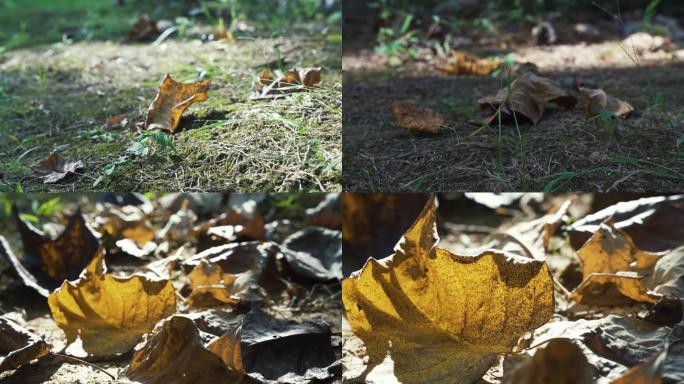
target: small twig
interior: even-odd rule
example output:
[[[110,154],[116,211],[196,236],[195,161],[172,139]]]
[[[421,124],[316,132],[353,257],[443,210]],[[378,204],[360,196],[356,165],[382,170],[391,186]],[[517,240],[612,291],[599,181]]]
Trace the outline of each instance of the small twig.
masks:
[[[49,352],[52,354],[59,357],[66,359],[73,360],[80,363],[85,364],[98,370],[102,372],[108,376],[113,380],[116,381],[116,377],[111,374],[102,368],[96,365],[81,359],[75,357],[62,354],[54,352]]]

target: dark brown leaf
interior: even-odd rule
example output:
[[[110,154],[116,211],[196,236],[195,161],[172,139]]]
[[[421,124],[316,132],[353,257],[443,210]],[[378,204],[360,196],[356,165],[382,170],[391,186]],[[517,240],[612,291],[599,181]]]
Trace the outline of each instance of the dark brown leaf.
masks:
[[[45,184],[57,183],[72,174],[78,174],[77,171],[83,169],[84,165],[82,161],[70,161],[63,158],[56,152],[51,152],[47,159],[41,160],[31,166],[32,170],[43,179]]]

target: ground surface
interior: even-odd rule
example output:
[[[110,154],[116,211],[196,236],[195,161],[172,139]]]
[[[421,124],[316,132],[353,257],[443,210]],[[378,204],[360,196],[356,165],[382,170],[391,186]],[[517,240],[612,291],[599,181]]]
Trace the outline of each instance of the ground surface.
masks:
[[[638,113],[626,120],[587,119],[580,104],[570,111],[554,109],[547,111],[538,126],[521,125],[519,135],[515,126],[503,126],[500,146],[498,125],[483,129],[476,135],[470,136],[477,128],[478,98],[495,93],[506,82],[495,77],[445,76],[424,60],[391,66],[385,58],[362,46],[344,45],[344,149],[344,188],[353,191],[454,191],[583,190],[601,191],[618,190],[638,191],[675,190],[684,184],[684,154],[681,150],[681,141],[684,134],[684,97],[680,85],[684,68],[683,57],[662,51],[644,53],[637,64],[626,54],[618,36],[611,36],[604,41],[591,43],[574,41],[550,46],[535,46],[493,38],[481,46],[469,46],[461,49],[483,56],[515,52],[517,62],[531,62],[537,65],[541,75],[560,81],[573,81],[577,79],[596,84],[614,96],[629,101]],[[412,99],[445,115],[446,122],[437,136],[417,136],[395,126],[388,105],[390,99]]]
[[[88,39],[75,42],[44,44],[32,32],[30,46],[24,48],[20,39],[4,53],[0,53],[0,143],[0,189],[5,190],[45,191],[92,190],[124,191],[179,190],[228,190],[251,191],[338,190],[341,179],[341,33],[339,27],[314,24],[294,28],[284,37],[256,37],[249,40],[201,42],[199,33],[189,32],[182,37],[173,34],[161,44],[127,42],[126,35],[130,14],[126,14],[122,31],[114,29],[114,39]],[[163,76],[168,73],[176,80],[189,82],[204,78],[212,80],[207,101],[193,105],[184,113],[180,132],[171,136],[177,152],[151,144],[152,154],[140,157],[126,151],[142,134],[136,124],[143,121]],[[322,66],[323,73],[320,88],[274,100],[249,101],[256,76],[263,69],[272,68],[278,59],[284,59],[284,69],[297,66]],[[28,167],[55,149],[64,157],[85,162],[84,175],[71,177],[57,185],[44,185]],[[129,123],[124,127],[107,128],[106,118],[126,114]]]

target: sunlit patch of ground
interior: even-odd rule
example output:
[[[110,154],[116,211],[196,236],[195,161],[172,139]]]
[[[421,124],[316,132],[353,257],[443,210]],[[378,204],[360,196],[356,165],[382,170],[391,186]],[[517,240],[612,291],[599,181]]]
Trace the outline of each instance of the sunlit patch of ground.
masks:
[[[12,51],[0,55],[0,132],[5,139],[0,143],[1,189],[14,191],[19,184],[23,190],[119,190],[123,191],[178,190],[338,190],[341,177],[341,75],[340,70],[341,32],[329,32],[284,38],[202,43],[198,40],[168,39],[160,45],[89,42]],[[171,137],[178,152],[155,147],[150,155],[141,158],[126,151],[141,133],[135,124],[143,121],[162,77],[167,73],[181,81],[195,81],[199,78],[212,79],[208,101],[191,106],[184,115],[181,132]],[[323,76],[320,88],[275,100],[249,101],[256,75],[281,58],[286,59],[286,66],[323,66]],[[28,167],[56,148],[64,157],[83,160],[86,166],[82,176],[72,177],[57,185],[43,185]],[[106,118],[126,114],[129,122],[124,128],[107,128]],[[96,178],[102,179],[93,188]]]

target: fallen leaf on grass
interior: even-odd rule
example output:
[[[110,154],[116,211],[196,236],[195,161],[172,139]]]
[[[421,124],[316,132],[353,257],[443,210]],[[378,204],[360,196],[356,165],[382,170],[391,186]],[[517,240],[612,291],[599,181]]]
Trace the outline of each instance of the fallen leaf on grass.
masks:
[[[134,40],[145,40],[154,38],[159,32],[156,22],[147,15],[141,15],[133,26],[129,29],[128,33],[129,39]]]
[[[635,109],[628,103],[606,94],[606,92],[601,89],[594,89],[579,87],[578,90],[582,99],[584,111],[587,116],[595,116],[604,111],[608,111],[614,116],[622,118],[628,117]]]
[[[13,213],[23,244],[23,257],[17,257],[12,251],[4,237],[0,236],[0,252],[9,262],[12,267],[26,285],[34,289],[43,296],[47,297],[52,290],[60,286],[64,280],[77,278],[85,266],[92,261],[100,245],[99,239],[87,223],[79,210],[71,216],[64,231],[54,240],[48,237],[20,217],[18,211],[15,206]]]
[[[544,384],[548,383],[563,384],[594,384],[593,378],[595,369],[589,363],[582,350],[569,339],[557,338],[550,340],[545,347],[537,349],[533,357],[524,360],[515,367],[511,373],[505,372],[502,384]]]
[[[301,323],[278,319],[254,307],[250,312],[245,315],[240,326],[211,342],[207,348],[220,356],[227,366],[236,371],[247,374],[261,382],[278,383],[305,384],[328,381],[340,374],[341,366],[337,364],[331,338],[332,334],[328,325],[322,321],[306,321]]]
[[[488,76],[502,65],[502,61],[495,59],[481,59],[461,51],[452,50],[452,62],[447,66],[436,66],[437,69],[449,75],[465,75]]]
[[[111,116],[106,119],[106,124],[107,128],[111,128],[124,127],[128,124],[128,119],[127,115],[123,114],[121,115],[117,115]]]
[[[152,334],[148,335],[145,344],[135,352],[127,372],[128,378],[144,384],[183,384],[191,382],[200,384],[227,383],[240,383],[243,375],[235,371],[231,371],[217,355],[205,348],[195,323],[187,317],[175,315],[165,320],[156,326]]]
[[[10,370],[16,369],[34,360],[39,359],[45,356],[49,353],[49,346],[43,339],[32,333],[10,320],[0,317],[0,373]]]
[[[366,345],[370,368],[382,362],[389,353],[394,363],[394,374],[401,383],[451,383],[456,379],[462,382],[475,382],[488,369],[498,354],[509,351],[524,332],[537,328],[548,321],[553,312],[553,284],[547,264],[541,261],[493,251],[487,251],[475,256],[460,256],[436,247],[438,242],[435,198],[431,198],[418,218],[398,243],[394,254],[382,260],[369,259],[363,269],[343,281],[343,302],[352,330]]]
[[[311,67],[309,68],[293,68],[280,76],[276,77],[271,71],[267,70],[259,74],[257,88],[257,94],[253,95],[251,99],[275,98],[284,95],[305,90],[313,87],[321,81],[321,67]]]
[[[445,119],[443,115],[438,112],[421,106],[416,102],[412,100],[389,100],[390,108],[396,122],[399,127],[421,133],[437,134]]]
[[[53,152],[49,154],[48,158],[39,161],[31,166],[31,168],[39,177],[43,178],[45,184],[49,184],[56,183],[64,179],[71,174],[78,174],[77,171],[83,169],[84,165],[82,161],[70,161],[63,158],[56,152]]]
[[[208,95],[207,90],[210,84],[210,80],[207,80],[194,83],[181,83],[174,80],[167,73],[162,80],[157,96],[149,108],[145,126],[146,129],[158,128],[164,130],[175,133],[178,128],[182,113],[194,102],[201,102],[208,99]]]
[[[482,98],[478,100],[480,107],[480,116],[485,124],[490,124],[498,119],[499,107],[502,114],[501,119],[507,122],[514,121],[514,115],[524,117],[529,120],[536,126],[545,111],[546,103],[554,103],[571,110],[577,102],[576,98],[563,88],[557,85],[550,79],[538,76],[532,73],[525,73],[511,82],[510,87],[501,88],[495,95]],[[520,119],[516,119],[519,124]]]
[[[66,281],[48,297],[48,303],[54,320],[67,336],[67,352],[78,357],[90,357],[97,358],[110,357],[129,352],[136,344],[142,335],[152,330],[158,321],[174,313],[176,309],[176,296],[171,281],[144,275],[132,275],[126,278],[116,277],[106,272],[102,247],[83,272],[77,281]]]

